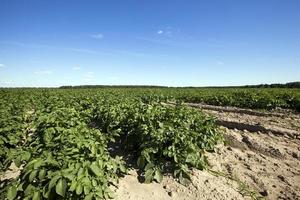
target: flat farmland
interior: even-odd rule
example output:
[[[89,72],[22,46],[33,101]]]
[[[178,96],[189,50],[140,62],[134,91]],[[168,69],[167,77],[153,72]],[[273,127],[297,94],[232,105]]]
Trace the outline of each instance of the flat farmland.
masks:
[[[195,88],[103,87],[105,88],[0,89],[0,140],[1,146],[0,157],[1,199],[168,199],[300,199],[300,148],[300,90],[284,88]]]

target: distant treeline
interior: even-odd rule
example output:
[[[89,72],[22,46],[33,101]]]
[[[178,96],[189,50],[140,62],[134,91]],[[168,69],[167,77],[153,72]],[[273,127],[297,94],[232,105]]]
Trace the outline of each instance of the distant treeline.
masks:
[[[89,85],[69,86],[64,86],[58,87],[63,89],[74,88],[300,88],[300,82],[290,82],[288,83],[282,84],[278,83],[272,84],[264,84],[254,85],[234,86],[219,86],[199,87],[191,87],[193,86],[185,87],[172,87],[164,86],[144,85]]]
[[[166,86],[161,86],[145,85],[81,85],[77,86],[64,86],[58,87],[63,89],[72,88],[169,88]]]
[[[249,85],[243,86],[241,87],[250,88],[300,88],[300,82],[288,82],[290,83],[282,84],[265,84],[253,85]]]

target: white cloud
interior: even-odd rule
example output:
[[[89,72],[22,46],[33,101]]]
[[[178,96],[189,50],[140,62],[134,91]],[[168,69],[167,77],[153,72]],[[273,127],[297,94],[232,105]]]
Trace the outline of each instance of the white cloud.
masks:
[[[174,34],[172,34],[173,30],[172,27],[168,26],[169,27],[166,27],[157,31],[157,34],[163,36],[170,37]]]
[[[163,31],[162,30],[158,30],[157,33],[158,34],[163,34]]]
[[[77,71],[81,70],[81,68],[79,67],[73,67],[72,70]]]
[[[4,64],[0,64],[0,68],[2,68],[6,66]]]
[[[12,84],[12,82],[10,81],[4,81],[3,84],[8,85]]]
[[[126,54],[127,55],[139,57],[152,57],[154,56],[142,53],[130,51],[124,50],[115,50],[116,53]]]
[[[5,44],[18,46],[22,47],[33,48],[47,49],[58,50],[63,50],[75,52],[91,54],[100,55],[113,55],[112,53],[99,51],[94,50],[90,49],[75,48],[65,47],[59,47],[46,45],[30,43],[27,43],[11,42],[0,41],[0,44]]]
[[[75,52],[85,53],[89,54],[102,55],[111,55],[113,54],[105,52],[97,51],[89,49],[73,48],[63,48],[63,50],[67,50]]]
[[[39,48],[43,49],[44,48],[56,50],[62,50],[76,52],[80,53],[84,53],[94,55],[99,55],[101,56],[106,55],[104,56],[110,55],[108,56],[119,54],[126,54],[131,56],[142,57],[156,57],[156,55],[150,55],[137,52],[128,51],[118,50],[112,50],[109,52],[101,51],[90,49],[77,48],[61,47],[51,46],[35,44],[18,43],[12,42],[1,42],[0,40],[0,43],[19,46],[23,47],[34,48]]]
[[[100,33],[96,34],[90,36],[93,38],[98,39],[103,39],[104,35]]]
[[[94,72],[86,72],[83,77],[85,81],[90,81],[94,79]]]
[[[48,75],[53,74],[53,71],[49,70],[43,70],[39,71],[35,71],[34,74],[41,75]]]

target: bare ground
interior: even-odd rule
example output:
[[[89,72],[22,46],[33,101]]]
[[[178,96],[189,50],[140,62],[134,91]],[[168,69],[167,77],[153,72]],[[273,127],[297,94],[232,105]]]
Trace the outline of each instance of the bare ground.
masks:
[[[254,111],[245,109],[214,107],[209,106],[200,108],[205,112],[216,117],[223,129],[225,138],[227,142],[218,146],[215,153],[206,153],[211,166],[210,170],[202,171],[194,169],[192,178],[193,182],[189,187],[184,187],[177,182],[170,176],[165,176],[162,183],[141,184],[138,180],[138,176],[136,170],[132,170],[130,174],[121,179],[116,192],[115,200],[128,199],[139,199],[143,200],[164,199],[175,199],[179,200],[188,199],[194,200],[199,199],[257,199],[261,198],[270,199],[300,199],[300,115],[292,112],[283,110],[263,113],[260,111]]]

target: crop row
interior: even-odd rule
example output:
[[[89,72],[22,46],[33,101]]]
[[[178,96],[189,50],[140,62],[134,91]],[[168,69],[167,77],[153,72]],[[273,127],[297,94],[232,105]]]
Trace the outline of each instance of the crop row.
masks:
[[[293,109],[299,111],[300,111],[300,89],[256,89],[252,88],[244,89],[222,89],[190,89],[173,91],[165,91],[172,95],[175,99],[180,100],[186,102],[199,103],[203,103],[212,105],[223,106],[232,106],[244,108],[258,109],[262,109],[269,110],[277,108]]]
[[[127,89],[123,89],[123,91],[133,91],[140,94],[140,95],[148,97],[152,94],[152,96],[158,96],[163,99],[168,99],[174,101],[180,101],[194,103],[202,103],[211,105],[224,106],[231,106],[243,108],[258,109],[269,110],[278,108],[291,109],[295,110],[300,111],[300,89],[274,88],[206,88],[163,88],[141,89],[133,89],[129,88]]]
[[[5,90],[0,92],[0,110],[1,114],[0,118],[1,170],[6,171],[13,161],[20,169],[20,176],[9,183],[2,191],[6,191],[8,199],[106,199],[114,196],[109,186],[117,184],[119,177],[127,173],[127,166],[122,156],[115,155],[110,149],[120,146],[133,155],[138,167],[142,168],[145,182],[161,181],[164,173],[170,172],[184,185],[191,183],[189,170],[192,166],[202,170],[207,167],[205,152],[213,150],[215,145],[222,140],[222,135],[211,117],[207,117],[201,112],[182,106],[171,107],[163,102],[169,98],[158,95],[149,94],[145,96],[144,91],[133,93],[127,91],[109,90]]]

